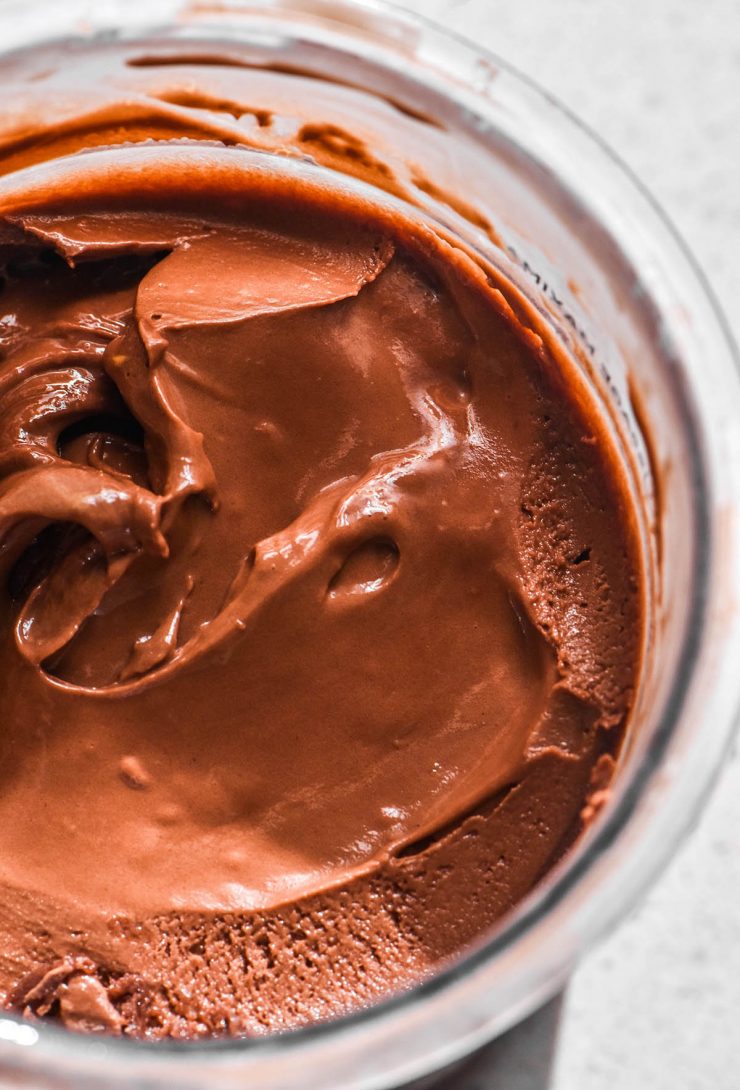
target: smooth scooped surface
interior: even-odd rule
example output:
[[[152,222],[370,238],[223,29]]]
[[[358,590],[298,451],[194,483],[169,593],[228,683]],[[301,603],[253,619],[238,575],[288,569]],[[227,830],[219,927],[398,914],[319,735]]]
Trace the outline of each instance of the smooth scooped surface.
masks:
[[[145,155],[157,192],[122,187],[80,156],[74,185],[4,206],[0,389],[0,659],[6,728],[0,753],[0,980],[7,1003],[28,1013],[59,1015],[70,1027],[152,1035],[260,1032],[336,1014],[411,983],[472,940],[527,892],[591,818],[608,784],[633,697],[641,634],[640,580],[626,491],[605,433],[584,407],[565,358],[512,288],[490,285],[465,255],[415,229],[399,214],[376,218],[326,189],[322,204],[294,183],[289,201],[219,192],[218,150],[191,157],[192,141],[247,115],[272,139],[293,148],[278,115],[253,105],[255,91],[283,103],[307,77],[218,64],[209,56],[110,51],[105,89],[91,121],[88,97],[100,87],[100,59],[81,57],[67,98],[49,97],[58,73],[45,69],[0,135],[0,161],[10,170],[85,146],[172,136],[172,108],[189,140],[173,181],[173,148]],[[310,129],[318,160],[329,166],[337,127],[328,121]],[[210,89],[192,92],[193,79],[230,81],[229,111]],[[67,112],[66,133],[44,118],[43,103]],[[320,91],[346,111],[346,89]],[[115,99],[130,78],[141,100]]]

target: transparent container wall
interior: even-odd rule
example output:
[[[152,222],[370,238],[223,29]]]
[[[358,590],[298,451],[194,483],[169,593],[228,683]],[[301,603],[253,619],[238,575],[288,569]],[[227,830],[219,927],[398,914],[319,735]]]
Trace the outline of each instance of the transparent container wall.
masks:
[[[490,56],[420,21],[372,1],[196,5],[183,10],[174,0],[0,4],[4,50],[59,34],[160,34],[155,55],[167,55],[184,39],[246,44],[250,62],[316,74],[329,83],[329,94],[316,81],[311,96],[315,120],[335,127],[335,169],[362,176],[364,155],[385,169],[388,186],[507,274],[547,318],[569,348],[619,444],[638,508],[651,604],[645,671],[625,761],[614,796],[588,835],[496,934],[428,986],[357,1018],[274,1041],[152,1048],[129,1042],[93,1042],[0,1019],[0,1070],[15,1071],[22,1084],[56,1085],[234,1087],[356,1090],[394,1086],[442,1067],[523,1017],[561,985],[581,950],[619,918],[668,857],[694,817],[726,750],[737,704],[739,500],[740,496],[740,393],[732,349],[703,280],[655,207],[596,140],[534,87]]]

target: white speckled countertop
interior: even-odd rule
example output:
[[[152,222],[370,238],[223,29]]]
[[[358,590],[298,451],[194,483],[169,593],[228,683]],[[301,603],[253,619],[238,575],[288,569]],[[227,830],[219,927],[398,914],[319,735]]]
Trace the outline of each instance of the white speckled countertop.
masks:
[[[407,0],[404,4],[491,49],[537,80],[595,129],[626,161],[660,201],[706,270],[740,342],[740,0],[563,0]],[[740,1086],[740,1046],[737,1025],[740,1008],[740,760],[729,765],[696,831],[642,905],[580,968],[567,992],[553,1072],[541,1090],[734,1090]],[[497,1081],[495,1087],[484,1077],[475,1080],[482,1090],[511,1090]]]

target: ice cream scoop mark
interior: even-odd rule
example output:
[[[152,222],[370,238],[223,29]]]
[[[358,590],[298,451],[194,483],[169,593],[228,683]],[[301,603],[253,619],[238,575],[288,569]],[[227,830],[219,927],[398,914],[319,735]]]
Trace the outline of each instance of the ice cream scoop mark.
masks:
[[[392,579],[398,567],[400,556],[399,550],[395,542],[389,538],[374,538],[360,545],[352,551],[330,581],[328,588],[328,594],[330,598],[372,593],[382,588]]]
[[[500,807],[518,786],[519,782],[513,782],[501,788],[471,807],[467,813],[456,815],[453,820],[433,831],[407,843],[395,853],[397,859],[402,859],[420,855],[456,833],[459,829],[463,830],[463,836],[475,836],[479,833],[474,827],[465,829],[465,823],[477,818],[487,817]]]
[[[185,604],[194,586],[193,578],[189,576],[186,581],[185,590],[173,611],[169,614],[155,631],[139,638],[134,645],[129,662],[120,675],[119,681],[125,681],[149,672],[169,660],[176,650],[181,619]]]

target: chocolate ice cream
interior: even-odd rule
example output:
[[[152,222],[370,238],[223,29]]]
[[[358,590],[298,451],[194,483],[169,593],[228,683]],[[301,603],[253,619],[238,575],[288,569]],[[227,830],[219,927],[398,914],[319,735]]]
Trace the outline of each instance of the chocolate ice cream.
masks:
[[[30,1016],[59,1018],[70,1028],[152,1037],[263,1033],[345,1013],[417,982],[473,942],[527,894],[590,821],[608,789],[633,702],[642,642],[642,576],[629,492],[612,441],[562,344],[511,282],[400,202],[405,183],[322,108],[322,95],[340,113],[352,89],[325,86],[301,73],[258,71],[233,53],[134,44],[22,54],[4,61],[0,83],[10,89],[0,127],[0,405],[0,672],[4,729],[0,751],[0,1002]],[[385,200],[343,180],[337,169],[379,184]],[[314,119],[286,121],[291,94]]]

